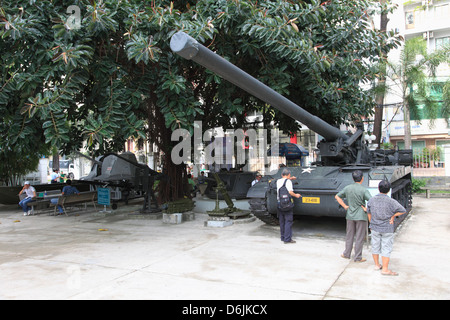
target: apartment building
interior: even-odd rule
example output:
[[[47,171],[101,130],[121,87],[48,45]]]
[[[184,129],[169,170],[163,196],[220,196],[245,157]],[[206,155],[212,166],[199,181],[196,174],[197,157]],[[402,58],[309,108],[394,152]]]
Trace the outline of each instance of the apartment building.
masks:
[[[440,48],[444,45],[450,44],[450,0],[395,0],[394,2],[398,5],[398,9],[390,18],[388,28],[397,30],[407,40],[416,37],[422,37],[427,43],[427,47],[428,53]],[[412,118],[411,124],[412,146],[415,152],[420,152],[425,148],[433,150],[446,144],[450,144],[450,132],[449,119],[445,119],[440,114],[433,124],[429,119],[422,117],[419,119]],[[384,141],[389,142],[402,148],[404,145],[404,132],[403,113],[401,99],[395,95],[388,95],[385,99],[384,108]],[[441,65],[437,72],[437,78],[434,80],[444,84],[450,77],[450,69],[448,65]],[[388,56],[391,61],[399,58],[399,49]],[[442,100],[442,92],[437,91],[432,93],[438,100]],[[443,162],[443,158],[439,161]]]

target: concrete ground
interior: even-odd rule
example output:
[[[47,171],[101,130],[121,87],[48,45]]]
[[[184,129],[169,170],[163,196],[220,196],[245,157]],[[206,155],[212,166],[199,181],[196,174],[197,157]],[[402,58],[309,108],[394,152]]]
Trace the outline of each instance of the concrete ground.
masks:
[[[358,263],[340,257],[344,247],[345,221],[333,219],[302,218],[294,223],[295,244],[284,244],[279,240],[278,228],[266,226],[258,220],[222,228],[205,227],[206,214],[197,214],[195,220],[176,224],[167,224],[157,220],[131,218],[127,213],[138,210],[139,206],[122,207],[113,215],[106,216],[82,211],[68,216],[50,216],[44,213],[36,216],[23,216],[16,206],[0,206],[0,299],[8,300],[25,299],[59,299],[66,300],[93,299],[244,300],[266,300],[377,299],[450,299],[450,209],[450,199],[414,197],[414,210],[397,232],[390,267],[399,273],[398,277],[384,276],[374,270],[370,250],[365,245],[363,255],[368,262]]]

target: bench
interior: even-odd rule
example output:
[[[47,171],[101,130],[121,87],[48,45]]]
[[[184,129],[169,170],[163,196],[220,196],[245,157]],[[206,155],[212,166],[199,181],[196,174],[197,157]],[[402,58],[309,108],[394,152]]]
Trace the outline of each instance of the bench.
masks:
[[[31,207],[31,214],[34,215],[36,210],[44,210],[49,208],[51,203],[50,199],[58,195],[61,195],[61,190],[56,189],[58,190],[52,190],[41,192],[37,192],[37,197],[32,201],[27,204],[28,207]]]
[[[86,192],[80,192],[79,194],[63,195],[59,197],[58,196],[58,201],[56,204],[52,203],[50,204],[55,207],[54,208],[54,213],[56,216],[56,211],[59,204],[62,207],[63,211],[67,217],[66,207],[67,207],[79,204],[83,204],[85,205],[85,209],[87,209],[87,203],[90,202],[93,204],[95,209],[96,209],[96,205],[95,200],[97,195],[97,191],[88,191]]]
[[[31,214],[34,215],[36,210],[43,210],[48,209],[50,204],[50,200],[46,200],[42,199],[43,200],[33,200],[33,201],[28,203],[27,206],[30,207],[31,207]]]
[[[50,200],[41,198],[40,197],[36,197],[31,201],[27,203],[27,207],[31,208],[31,214],[33,215],[35,214],[37,210],[41,210],[49,208]],[[20,194],[19,197],[19,201],[21,201],[26,198],[26,194]]]
[[[431,186],[427,187],[420,188],[423,189],[426,191],[426,198],[431,198],[431,190],[444,191],[450,191],[450,187],[444,186]]]
[[[61,190],[48,190],[50,191],[38,192],[37,193],[37,198],[40,199],[44,199],[50,197],[50,198],[59,195],[61,195]]]

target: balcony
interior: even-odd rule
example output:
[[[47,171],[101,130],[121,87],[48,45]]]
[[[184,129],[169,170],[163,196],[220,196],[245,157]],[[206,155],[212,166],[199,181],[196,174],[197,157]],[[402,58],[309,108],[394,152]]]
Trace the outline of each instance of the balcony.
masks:
[[[433,36],[437,36],[440,31],[450,30],[450,26],[448,22],[448,18],[450,15],[450,5],[449,1],[435,1],[430,0],[426,1],[411,1],[404,5],[405,19],[405,36],[412,35],[417,36],[433,30]]]

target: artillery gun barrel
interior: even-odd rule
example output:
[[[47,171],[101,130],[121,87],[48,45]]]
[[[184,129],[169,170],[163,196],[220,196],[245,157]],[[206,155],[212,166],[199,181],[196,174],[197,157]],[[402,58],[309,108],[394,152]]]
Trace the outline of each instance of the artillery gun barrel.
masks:
[[[308,128],[321,135],[328,141],[334,141],[341,137],[344,141],[349,138],[337,128],[332,126],[321,119],[313,115],[253,77],[202,45],[181,30],[172,36],[170,43],[171,50],[186,59],[194,61],[217,74],[256,97],[276,108],[288,116],[306,125]]]
[[[90,157],[76,150],[73,152],[75,153],[79,156],[83,157],[91,161],[92,162],[97,164],[101,166],[102,164],[102,162],[95,159],[96,158]]]

